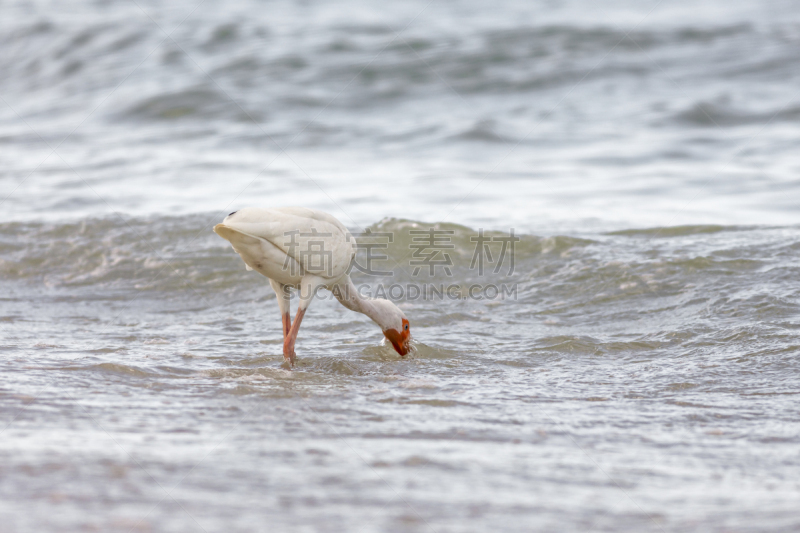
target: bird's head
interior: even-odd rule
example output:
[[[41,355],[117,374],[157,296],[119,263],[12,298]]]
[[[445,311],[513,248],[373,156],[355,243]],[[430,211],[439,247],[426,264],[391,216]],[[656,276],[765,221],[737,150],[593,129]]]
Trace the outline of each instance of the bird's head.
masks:
[[[408,320],[404,314],[395,304],[390,301],[382,299],[376,299],[372,301],[376,311],[372,319],[381,327],[384,335],[398,353],[402,356],[406,355],[411,349],[410,342],[410,325]]]

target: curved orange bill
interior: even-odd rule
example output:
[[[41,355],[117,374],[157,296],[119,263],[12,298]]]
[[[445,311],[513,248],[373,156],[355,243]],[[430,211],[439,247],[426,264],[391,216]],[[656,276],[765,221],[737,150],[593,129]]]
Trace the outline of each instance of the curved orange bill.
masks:
[[[399,332],[395,329],[388,329],[383,332],[386,338],[392,345],[397,352],[402,356],[406,355],[410,350],[409,340],[410,336],[409,330],[405,329],[405,319],[404,321],[404,327],[402,332]]]

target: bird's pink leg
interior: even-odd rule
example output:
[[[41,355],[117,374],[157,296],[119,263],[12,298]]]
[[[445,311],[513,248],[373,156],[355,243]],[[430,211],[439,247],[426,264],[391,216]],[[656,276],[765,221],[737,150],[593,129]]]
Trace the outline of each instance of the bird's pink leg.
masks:
[[[283,333],[284,339],[284,343],[289,334],[291,327],[291,323],[292,325],[290,314],[286,312],[282,314]]]
[[[283,353],[285,358],[293,368],[295,360],[295,354],[294,349],[295,343],[299,329],[305,310],[299,307],[296,316],[287,336],[284,341]]]

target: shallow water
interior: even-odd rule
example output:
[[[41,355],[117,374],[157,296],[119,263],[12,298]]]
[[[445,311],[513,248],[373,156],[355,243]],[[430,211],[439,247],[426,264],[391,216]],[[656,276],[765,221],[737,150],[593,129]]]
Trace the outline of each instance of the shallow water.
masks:
[[[793,2],[547,3],[407,3],[379,7],[350,0],[344,4],[172,2],[167,8],[141,3],[15,3],[0,7],[0,161],[0,531],[790,531],[800,528],[799,300],[800,228],[796,152],[800,18]],[[229,212],[246,205],[305,205],[330,211],[354,230],[392,233],[381,277],[354,273],[355,283],[368,289],[451,286],[459,297],[398,298],[411,321],[416,351],[404,359],[382,344],[377,326],[328,299],[314,302],[300,332],[296,370],[283,366],[280,320],[272,291],[210,228]],[[451,273],[414,274],[412,231],[431,227],[450,232]],[[515,229],[514,269],[470,269],[479,229],[503,235]],[[462,298],[473,284],[510,288],[505,298]]]

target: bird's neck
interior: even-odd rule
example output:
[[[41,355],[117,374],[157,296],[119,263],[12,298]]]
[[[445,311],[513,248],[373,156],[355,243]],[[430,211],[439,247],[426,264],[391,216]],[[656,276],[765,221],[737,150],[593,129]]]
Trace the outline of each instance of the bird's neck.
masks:
[[[377,317],[379,312],[372,299],[360,296],[356,287],[349,276],[345,276],[344,280],[339,282],[333,293],[342,305],[351,310],[364,314],[377,323],[378,323]]]

